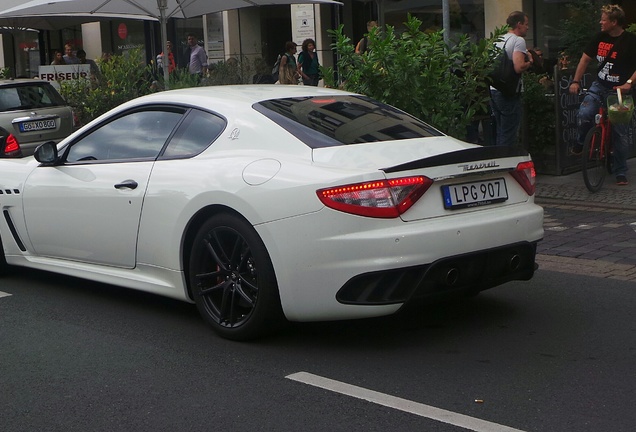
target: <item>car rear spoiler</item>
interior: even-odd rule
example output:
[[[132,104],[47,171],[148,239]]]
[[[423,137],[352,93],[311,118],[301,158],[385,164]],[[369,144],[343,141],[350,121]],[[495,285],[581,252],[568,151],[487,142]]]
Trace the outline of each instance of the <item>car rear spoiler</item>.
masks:
[[[429,157],[382,169],[385,173],[390,173],[438,166],[499,159],[503,158],[528,156],[529,154],[526,150],[520,147],[498,146],[485,146],[483,147],[477,147],[441,154]]]

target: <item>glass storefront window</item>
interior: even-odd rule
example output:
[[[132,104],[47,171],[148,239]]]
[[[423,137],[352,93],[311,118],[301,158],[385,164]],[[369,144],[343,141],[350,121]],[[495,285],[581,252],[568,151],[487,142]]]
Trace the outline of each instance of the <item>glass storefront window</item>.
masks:
[[[555,64],[559,56],[560,51],[562,50],[561,43],[562,34],[563,30],[561,26],[562,22],[568,15],[566,1],[544,0],[535,2],[536,11],[535,12],[535,22],[534,27],[537,33],[536,38],[544,54],[544,58],[549,60]]]
[[[33,31],[17,31],[13,33],[15,60],[15,68],[14,75],[19,78],[23,77],[28,78],[32,78],[38,74],[38,67],[40,64],[40,45],[38,42],[38,33]]]
[[[398,32],[404,29],[403,23],[407,21],[408,12],[422,21],[421,30],[426,31],[440,31],[443,27],[443,12],[441,0],[406,0],[397,2],[384,2],[385,23],[394,26]],[[484,0],[449,0],[450,24],[450,33],[451,39],[455,39],[460,35],[467,34],[474,40],[483,38],[485,33]]]
[[[143,55],[145,58],[146,48],[146,38],[144,21],[140,20],[113,20],[109,22],[112,45],[112,50],[111,54],[117,55],[121,55],[133,49],[141,49]]]
[[[37,64],[48,65],[54,60],[55,52],[57,50],[61,51],[64,55],[65,51],[65,44],[70,43],[76,52],[82,48],[82,36],[81,25],[76,25],[59,30],[43,31],[43,34],[45,50],[44,58],[40,57],[41,63]],[[36,67],[33,71],[34,76],[38,74],[38,68]]]

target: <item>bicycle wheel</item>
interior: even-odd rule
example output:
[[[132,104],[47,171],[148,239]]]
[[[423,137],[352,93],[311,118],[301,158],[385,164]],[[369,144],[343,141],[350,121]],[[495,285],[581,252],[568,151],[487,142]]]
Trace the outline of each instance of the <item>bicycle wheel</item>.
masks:
[[[589,191],[596,192],[600,189],[604,181],[607,171],[607,157],[601,149],[602,135],[602,129],[599,127],[593,127],[588,133],[585,139],[582,154],[582,169],[584,182]]]

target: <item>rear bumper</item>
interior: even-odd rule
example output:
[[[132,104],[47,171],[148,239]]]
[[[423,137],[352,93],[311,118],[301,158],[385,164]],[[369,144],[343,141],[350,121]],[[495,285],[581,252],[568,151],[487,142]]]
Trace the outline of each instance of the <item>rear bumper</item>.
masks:
[[[438,290],[469,289],[481,290],[512,280],[529,279],[534,271],[535,244],[543,238],[543,209],[531,202],[499,208],[494,208],[405,223],[399,219],[393,220],[356,217],[327,209],[297,217],[255,226],[266,246],[275,269],[283,310],[290,321],[318,321],[372,317],[395,313],[408,299],[427,295]],[[498,269],[511,259],[517,248],[523,257],[517,270],[509,272]],[[459,273],[455,288],[444,287],[437,281],[454,276],[451,270],[456,267]],[[374,294],[361,294],[362,290],[374,290],[376,286],[395,284],[395,288],[382,288]],[[379,297],[379,301],[360,300],[366,298]],[[478,283],[468,281],[472,277],[479,279]],[[359,287],[349,288],[353,280]],[[396,291],[383,294],[382,289]]]
[[[456,291],[471,292],[475,293],[514,280],[528,280],[532,278],[535,268],[536,243],[523,242],[518,244],[439,259],[431,264],[408,268],[396,269],[359,275],[348,281],[336,294],[337,301],[344,304],[367,305],[381,305],[407,302],[414,299],[420,299]]]

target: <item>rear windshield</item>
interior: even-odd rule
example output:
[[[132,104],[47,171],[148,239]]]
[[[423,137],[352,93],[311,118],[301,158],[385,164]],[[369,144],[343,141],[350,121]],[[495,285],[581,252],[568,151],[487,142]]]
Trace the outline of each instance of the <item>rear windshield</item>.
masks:
[[[364,96],[330,96],[290,98],[269,100],[255,104],[254,108],[296,136],[312,148],[427,137],[443,135],[440,132],[418,119],[393,107]]]
[[[26,110],[31,109],[61,106],[65,105],[65,101],[50,84],[45,83],[39,84],[29,84],[24,85],[6,86],[0,86],[0,111]]]

